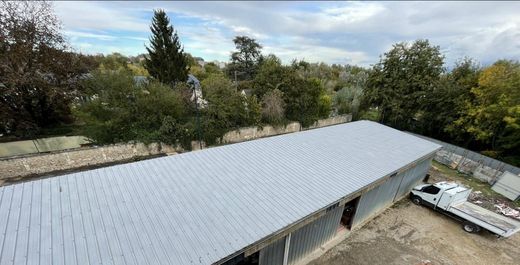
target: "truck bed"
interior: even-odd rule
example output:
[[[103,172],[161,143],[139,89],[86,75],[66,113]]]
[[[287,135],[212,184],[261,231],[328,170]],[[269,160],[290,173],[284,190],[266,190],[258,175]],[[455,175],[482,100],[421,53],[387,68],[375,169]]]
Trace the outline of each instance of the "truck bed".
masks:
[[[459,216],[465,214],[476,219],[484,224],[475,223],[478,225],[498,234],[506,237],[512,234],[520,229],[520,222],[516,221],[512,219],[498,214],[466,201],[451,206],[449,211]],[[493,228],[489,229],[488,225],[499,229],[503,231],[501,234],[500,231],[493,231]]]

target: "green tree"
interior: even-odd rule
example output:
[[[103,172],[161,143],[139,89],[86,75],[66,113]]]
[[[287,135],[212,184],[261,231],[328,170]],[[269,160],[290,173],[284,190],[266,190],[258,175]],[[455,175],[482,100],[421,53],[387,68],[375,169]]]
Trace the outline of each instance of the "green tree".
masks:
[[[325,91],[319,80],[315,79],[307,80],[297,76],[296,74],[292,74],[285,80],[284,85],[280,86],[280,90],[284,93],[284,100],[286,104],[286,115],[287,119],[297,121],[301,123],[303,127],[307,127],[311,125],[319,119],[328,117],[331,107],[331,102],[330,97],[325,96]]]
[[[138,87],[135,83],[133,77],[128,71],[95,71],[91,77],[83,82],[88,95],[87,100],[78,104],[75,113],[79,120],[84,123],[83,134],[99,144],[105,144],[134,141],[146,142],[160,142],[175,143],[183,137],[184,130],[181,125],[185,123],[184,117],[185,110],[181,96],[178,91],[157,82],[151,82]]]
[[[319,79],[313,78],[307,79],[299,75],[297,69],[293,66],[283,66],[278,58],[273,55],[268,55],[260,65],[258,73],[253,82],[253,90],[256,95],[261,98],[270,91],[277,89],[283,92],[283,96],[285,107],[285,115],[288,120],[299,121],[302,125],[306,127],[310,125],[318,119],[328,117],[331,107],[331,98],[327,94]]]
[[[204,97],[208,102],[208,107],[202,110],[203,117],[202,118],[203,138],[207,144],[214,144],[228,131],[241,127],[254,125],[258,125],[261,113],[260,106],[255,97],[248,98],[238,93],[230,80],[223,76],[218,75],[211,75],[201,82]]]
[[[284,80],[287,79],[290,74],[289,68],[282,66],[281,60],[273,54],[270,54],[266,57],[265,57],[259,66],[258,72],[253,82],[253,93],[259,97],[262,98],[264,94],[271,90],[278,89],[284,84]]]
[[[200,81],[202,81],[211,75],[224,75],[223,71],[214,63],[212,62],[208,62],[210,63],[206,63],[203,67],[198,66],[194,67],[191,67],[191,73]]]
[[[520,88],[520,63],[516,61],[509,61],[501,60],[483,70],[478,79],[478,85],[471,89],[472,98],[466,100],[466,109],[464,115],[457,120],[455,124],[471,135],[477,140],[489,144],[492,149],[500,157],[520,157]]]
[[[127,65],[129,61],[128,57],[121,55],[123,54],[117,53],[113,53],[108,55],[100,57],[100,64],[99,66],[100,70],[113,71],[115,71],[128,70],[128,69]]]
[[[186,82],[189,71],[188,59],[181,45],[177,34],[170,22],[164,10],[156,10],[155,9],[151,27],[152,36],[150,38],[150,47],[146,47],[148,54],[145,61],[145,67],[149,74],[154,78],[165,84],[172,85],[178,82]]]
[[[474,60],[468,58],[464,58],[456,63],[454,68],[448,73],[442,76],[438,85],[427,96],[420,113],[421,121],[420,125],[422,126],[419,131],[422,133],[438,139],[449,141],[456,144],[466,146],[473,138],[462,130],[454,125],[454,121],[460,118],[466,107],[465,101],[472,97],[470,90],[478,84],[478,80],[480,68]]]
[[[228,74],[231,79],[235,80],[235,76],[238,81],[251,80],[255,77],[259,63],[261,62],[262,58],[261,52],[262,46],[256,42],[256,40],[247,36],[236,36],[233,40],[236,47],[236,51],[231,54],[231,63],[228,65],[227,70]]]
[[[338,114],[351,114],[355,117],[357,117],[359,112],[360,103],[363,96],[363,91],[362,87],[358,86],[345,86],[334,95],[333,105]]]
[[[401,43],[395,44],[392,49],[381,58],[380,62],[375,65],[368,79],[367,88],[365,92],[364,102],[364,106],[378,107],[381,111],[381,121],[386,124],[390,125],[399,129],[413,130],[417,127],[416,120],[421,117],[417,116],[422,109],[424,103],[428,100],[428,96],[438,86],[441,75],[444,71],[443,64],[443,57],[438,46],[433,46],[426,40],[417,40],[413,44]]]
[[[17,137],[33,137],[41,133],[41,129],[58,126],[65,123],[73,123],[69,105],[73,98],[79,96],[80,88],[77,81],[96,65],[92,57],[76,54],[68,51],[68,46],[61,33],[60,23],[54,13],[51,2],[1,1],[0,7],[0,134],[13,135]]]

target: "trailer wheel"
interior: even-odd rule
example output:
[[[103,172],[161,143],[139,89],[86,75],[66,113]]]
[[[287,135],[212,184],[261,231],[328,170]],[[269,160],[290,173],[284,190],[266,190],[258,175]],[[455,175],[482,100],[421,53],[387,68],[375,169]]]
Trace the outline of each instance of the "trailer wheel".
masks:
[[[412,202],[417,205],[421,205],[422,203],[422,199],[418,196],[413,196],[412,198]]]
[[[463,228],[466,232],[471,233],[476,233],[480,231],[481,230],[479,226],[469,222],[467,222],[463,224]]]

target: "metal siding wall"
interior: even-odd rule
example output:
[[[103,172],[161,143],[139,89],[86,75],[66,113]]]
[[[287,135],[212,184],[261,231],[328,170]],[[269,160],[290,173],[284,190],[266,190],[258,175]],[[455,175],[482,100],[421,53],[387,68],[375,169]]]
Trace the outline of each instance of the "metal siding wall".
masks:
[[[313,222],[292,233],[289,251],[288,264],[294,264],[309,254],[334,237],[338,228],[343,211],[343,206],[336,208]]]
[[[283,263],[284,252],[285,246],[285,237],[281,239],[280,239],[261,250],[260,249],[259,258],[259,265],[282,265]]]
[[[398,199],[407,194],[416,185],[423,180],[429,169],[432,161],[433,157],[431,157],[419,163],[414,167],[406,172],[405,177],[402,182],[398,193],[395,199]]]
[[[369,218],[374,214],[393,203],[394,199],[398,199],[409,191],[417,183],[422,180],[429,168],[432,158],[429,158],[420,162],[415,166],[389,179],[384,183],[377,187],[362,195],[358,204],[353,222],[353,226],[356,226]]]
[[[362,195],[358,204],[354,218],[353,227],[362,222],[368,218],[373,214],[391,204],[398,189],[400,183],[403,178],[405,171],[389,179],[385,182],[379,186]]]

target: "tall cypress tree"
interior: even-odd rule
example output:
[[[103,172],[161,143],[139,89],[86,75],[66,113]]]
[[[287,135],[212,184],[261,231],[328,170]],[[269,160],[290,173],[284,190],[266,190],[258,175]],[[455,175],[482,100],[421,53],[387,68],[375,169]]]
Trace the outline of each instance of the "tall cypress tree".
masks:
[[[150,29],[151,29],[152,34],[150,38],[150,47],[146,47],[148,54],[145,63],[145,67],[151,76],[166,84],[173,85],[174,83],[187,80],[189,69],[188,61],[180,42],[177,34],[170,22],[164,10],[155,10]]]

